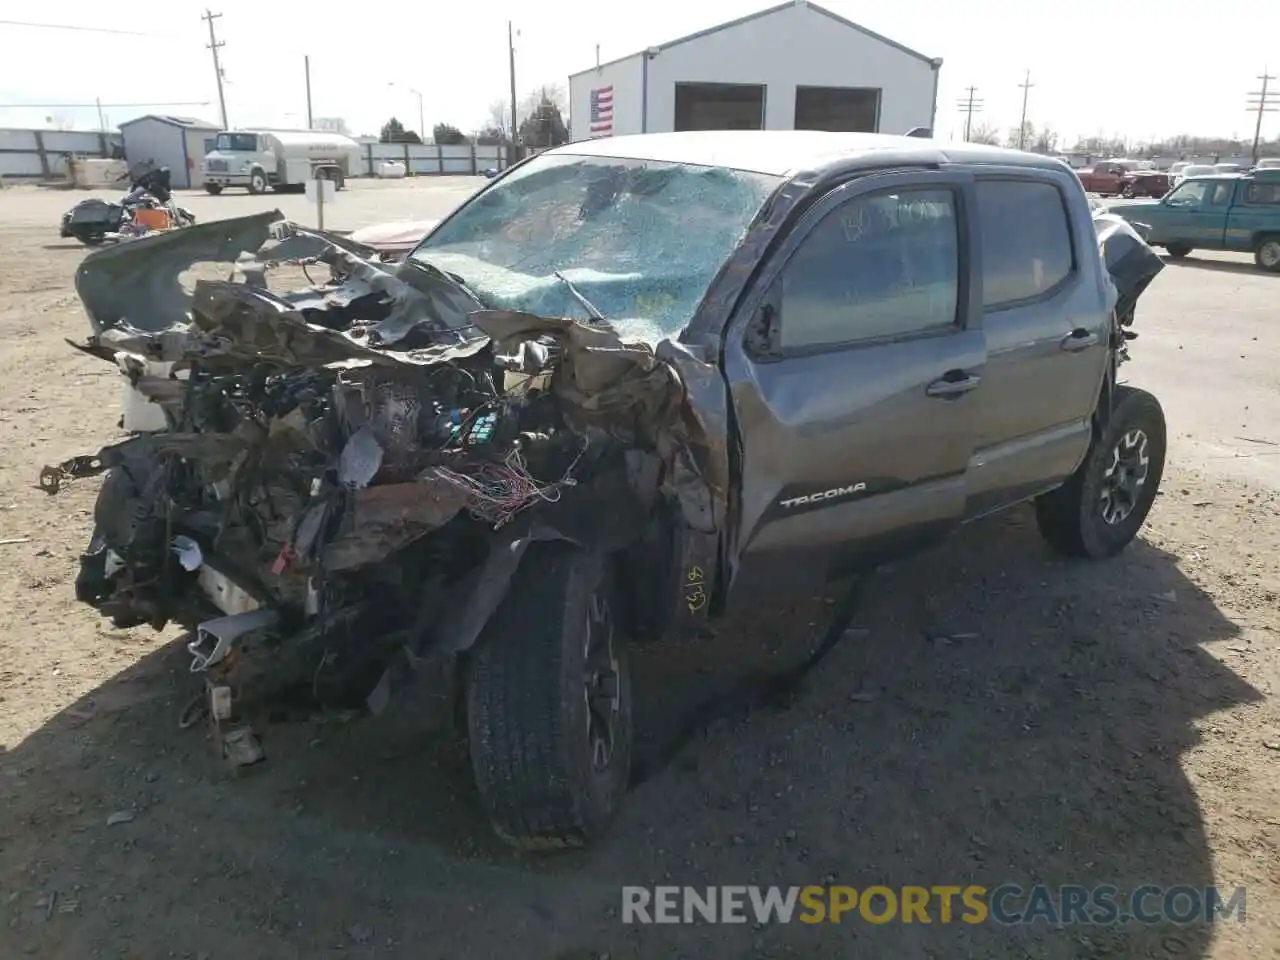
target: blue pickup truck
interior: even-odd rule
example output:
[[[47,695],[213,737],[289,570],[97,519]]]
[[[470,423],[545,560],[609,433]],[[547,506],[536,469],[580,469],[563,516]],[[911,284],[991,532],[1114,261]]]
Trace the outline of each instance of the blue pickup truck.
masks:
[[[1185,180],[1160,200],[1122,200],[1105,203],[1105,208],[1129,221],[1150,226],[1149,243],[1163,248],[1175,259],[1185,257],[1194,249],[1252,252],[1259,267],[1270,272],[1280,272],[1280,169],[1257,169],[1246,173],[1193,177]]]

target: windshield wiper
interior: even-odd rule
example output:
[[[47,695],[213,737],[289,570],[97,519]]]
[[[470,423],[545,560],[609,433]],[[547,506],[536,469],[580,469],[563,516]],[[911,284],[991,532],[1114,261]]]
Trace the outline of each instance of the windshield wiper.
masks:
[[[427,260],[417,257],[409,257],[408,261],[432,276],[445,280],[459,289],[482,306],[487,306],[482,298],[475,292],[461,275],[445,270]]]
[[[559,271],[555,271],[553,275],[564,284],[569,292],[589,314],[592,319],[601,322],[606,322],[606,318],[592,302],[569,280]]]

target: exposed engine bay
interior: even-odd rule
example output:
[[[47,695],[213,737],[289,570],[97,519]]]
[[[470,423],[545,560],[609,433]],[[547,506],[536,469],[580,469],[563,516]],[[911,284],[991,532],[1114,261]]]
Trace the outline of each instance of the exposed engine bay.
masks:
[[[681,380],[647,345],[623,341],[609,326],[482,309],[460,281],[415,263],[387,264],[337,236],[297,227],[272,214],[207,225],[87,257],[76,282],[96,333],[77,348],[121,366],[136,388],[164,410],[166,429],[138,435],[44,472],[42,483],[52,494],[67,477],[108,471],[95,510],[95,533],[76,584],[77,595],[121,627],[176,622],[191,631],[192,671],[206,675],[215,692],[212,711],[232,716],[229,698],[299,689],[314,698],[385,700],[398,650],[412,659],[466,649],[478,637],[529,541],[558,538],[607,552],[638,542],[661,504],[672,504],[671,476],[688,470]],[[285,264],[330,272],[326,280],[296,293],[272,294],[265,278]],[[198,280],[187,295],[178,275],[199,260],[236,262],[231,281]]]

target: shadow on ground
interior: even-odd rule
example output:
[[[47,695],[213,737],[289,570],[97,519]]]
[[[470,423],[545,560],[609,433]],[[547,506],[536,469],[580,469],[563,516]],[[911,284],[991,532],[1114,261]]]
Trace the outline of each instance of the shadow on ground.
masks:
[[[1209,885],[1214,879],[1203,824],[1178,756],[1196,742],[1196,719],[1258,697],[1200,646],[1228,639],[1236,629],[1177,569],[1173,557],[1141,542],[1111,563],[1083,564],[1054,559],[1021,513],[977,525],[944,547],[876,577],[843,640],[785,704],[711,718],[664,767],[664,750],[708,696],[802,660],[819,641],[837,594],[739,617],[696,645],[645,649],[637,655],[640,755],[655,768],[636,790],[610,836],[594,850],[541,861],[516,857],[493,839],[478,812],[464,747],[454,736],[420,732],[408,711],[373,720],[290,723],[267,729],[268,764],[236,778],[225,772],[201,733],[178,730],[177,717],[191,690],[185,655],[171,644],[70,707],[0,757],[0,955],[51,958],[183,957],[576,958],[916,957],[1053,958],[1204,956],[1211,932],[1206,926],[1073,928],[900,924],[625,926],[619,920],[622,884],[1022,884]],[[133,819],[107,825],[117,811]]]

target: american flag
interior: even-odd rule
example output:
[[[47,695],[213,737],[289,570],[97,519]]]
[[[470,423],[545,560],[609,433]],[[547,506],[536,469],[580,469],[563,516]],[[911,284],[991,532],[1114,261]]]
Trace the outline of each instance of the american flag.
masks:
[[[613,124],[613,86],[609,85],[590,90],[590,105],[589,132],[593,136],[611,135]]]

